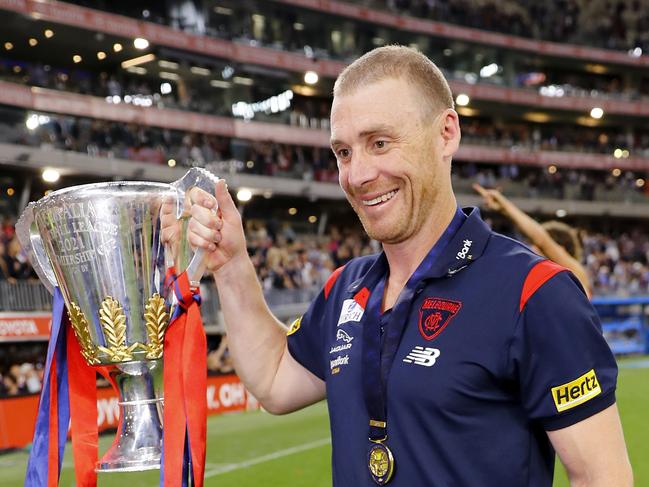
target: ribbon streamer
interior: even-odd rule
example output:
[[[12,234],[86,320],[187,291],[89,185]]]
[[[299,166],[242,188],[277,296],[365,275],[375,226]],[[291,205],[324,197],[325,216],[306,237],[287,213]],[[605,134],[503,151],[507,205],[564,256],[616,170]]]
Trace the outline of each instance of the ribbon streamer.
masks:
[[[55,287],[52,318],[52,325],[48,347],[47,356],[35,430],[25,478],[25,487],[57,487],[59,479],[70,417],[70,406],[68,390],[68,379],[66,353],[66,317],[64,317],[64,301],[59,289]]]
[[[207,404],[206,399],[207,373],[207,349],[206,338],[200,314],[200,304],[201,300],[199,291],[191,287],[185,271],[176,277],[175,268],[168,270],[166,282],[172,286],[178,303],[164,338],[164,368],[163,377],[165,400],[163,419],[163,462],[161,473],[160,486],[167,487],[187,486],[189,482],[196,487],[203,487],[205,465]]]

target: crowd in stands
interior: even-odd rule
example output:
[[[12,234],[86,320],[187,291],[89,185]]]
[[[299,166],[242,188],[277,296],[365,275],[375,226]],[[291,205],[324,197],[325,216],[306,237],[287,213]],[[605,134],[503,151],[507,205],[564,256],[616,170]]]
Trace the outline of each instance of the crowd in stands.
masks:
[[[621,50],[641,47],[645,52],[649,50],[649,4],[642,0],[548,0],[540,2],[533,0],[351,0],[375,8],[385,8],[397,13],[508,34],[565,43],[583,44]]]
[[[9,216],[4,217],[0,216],[0,282],[6,282],[13,283],[20,280],[37,278],[15,234],[14,228],[15,220]]]
[[[541,2],[534,0],[343,0],[347,3],[353,3],[374,9],[390,11],[397,14],[531,38],[625,50],[641,46],[645,51],[649,51],[649,5],[643,0],[550,0]],[[303,32],[294,32],[292,25],[297,18],[295,11],[286,6],[274,5],[278,19],[264,24],[254,22],[253,14],[258,13],[251,2],[228,2],[224,5],[232,8],[232,13],[225,15],[216,15],[210,11],[211,3],[191,2],[173,2],[157,5],[153,2],[143,11],[141,4],[117,7],[104,0],[76,0],[75,2],[91,7],[139,17],[201,35],[211,35],[226,38],[252,38],[279,47],[294,47],[304,36]]]
[[[47,344],[39,342],[30,343],[8,343],[0,344],[0,397],[14,396],[28,394],[40,393],[43,378]]]
[[[585,262],[596,293],[602,295],[623,293],[629,295],[639,294],[644,295],[649,295],[649,235],[637,229],[629,233],[625,233],[614,239],[607,235],[599,233],[585,234],[583,240],[584,246]]]
[[[242,173],[328,182],[337,182],[337,169],[334,156],[328,148],[290,145],[268,141],[251,141],[206,134],[190,133],[133,124],[124,124],[76,117],[48,116],[34,128],[28,129],[23,120],[24,112],[11,109],[0,109],[0,115],[4,115],[0,121],[0,141],[49,149],[71,150],[99,157],[110,157],[165,165],[170,159],[180,166],[207,166],[218,174]],[[638,131],[627,134],[592,129],[576,130],[568,126],[547,127],[537,124],[496,123],[488,120],[468,118],[462,120],[463,140],[464,145],[488,145],[518,150],[575,151],[613,154],[616,149],[624,148],[630,154],[649,157],[649,132]],[[558,170],[552,173],[541,167],[494,164],[477,165],[457,160],[454,164],[454,176],[466,180],[477,180],[481,185],[494,186],[501,180],[509,181],[523,186],[532,195],[558,199],[571,198],[591,200],[606,192],[616,191],[630,198],[649,189],[649,183],[642,187],[636,186],[636,180],[647,175],[628,171],[615,175],[607,171],[585,170]],[[567,194],[564,190],[567,186],[577,189]],[[620,195],[613,195],[610,199],[621,199]]]

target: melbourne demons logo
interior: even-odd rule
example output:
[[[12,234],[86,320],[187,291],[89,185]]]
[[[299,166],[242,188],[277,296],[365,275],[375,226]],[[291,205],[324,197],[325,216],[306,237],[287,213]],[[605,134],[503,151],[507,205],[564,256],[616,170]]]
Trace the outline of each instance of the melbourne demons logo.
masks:
[[[427,340],[431,340],[441,333],[451,320],[461,308],[462,302],[439,298],[426,298],[423,303],[419,311],[419,329],[422,336]]]

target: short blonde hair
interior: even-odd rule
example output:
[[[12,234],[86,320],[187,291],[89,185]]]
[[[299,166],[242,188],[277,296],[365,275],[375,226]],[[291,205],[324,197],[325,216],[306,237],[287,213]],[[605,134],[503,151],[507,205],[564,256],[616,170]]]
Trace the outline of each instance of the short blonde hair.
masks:
[[[441,70],[428,58],[420,52],[412,48],[398,45],[390,45],[374,49],[365,54],[349,65],[342,71],[335,82],[333,91],[334,97],[351,94],[364,85],[392,78],[405,80],[420,91],[427,103],[430,113],[436,113],[442,110],[454,107],[452,92]]]

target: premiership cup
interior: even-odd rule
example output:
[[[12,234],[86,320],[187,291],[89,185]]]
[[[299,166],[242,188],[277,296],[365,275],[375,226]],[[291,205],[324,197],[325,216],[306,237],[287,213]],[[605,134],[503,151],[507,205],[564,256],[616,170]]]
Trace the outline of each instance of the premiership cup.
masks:
[[[164,202],[175,202],[177,219],[184,220],[187,193],[195,185],[213,195],[217,178],[203,169],[192,168],[179,180],[170,184],[147,182],[111,182],[70,187],[53,192],[40,200],[29,204],[16,225],[17,235],[41,281],[53,294],[55,285],[59,287],[65,302],[69,318],[85,361],[92,366],[106,366],[118,389],[120,412],[116,441],[96,465],[97,472],[126,472],[160,468],[162,445],[162,363],[164,335],[177,302],[173,292],[165,289],[165,276],[172,265],[178,273],[186,269],[192,286],[197,286],[202,274],[202,251],[198,250],[192,257],[184,234],[175,244],[182,248],[174,250],[161,242],[160,213]]]

